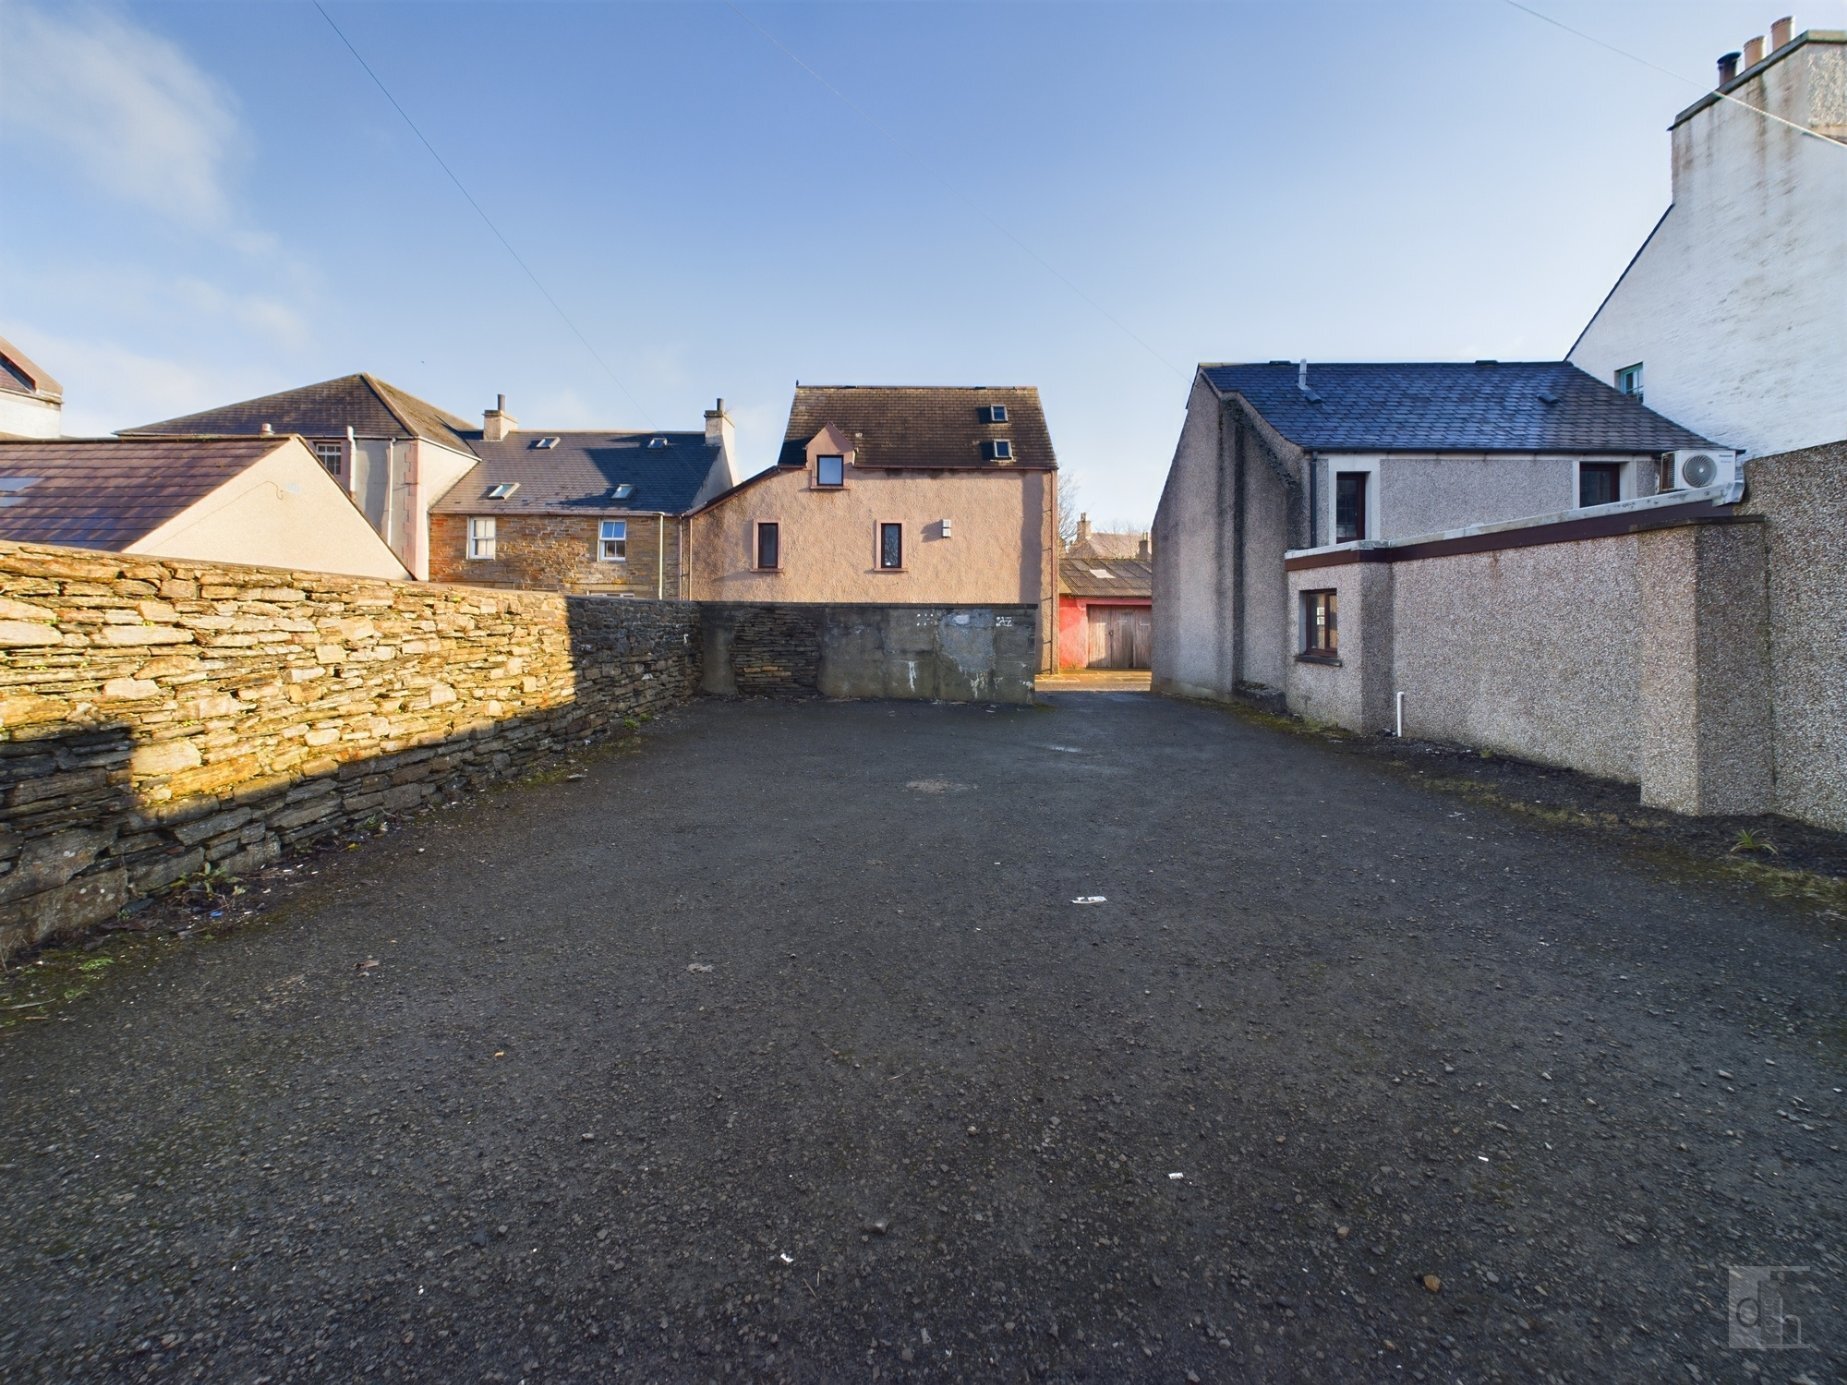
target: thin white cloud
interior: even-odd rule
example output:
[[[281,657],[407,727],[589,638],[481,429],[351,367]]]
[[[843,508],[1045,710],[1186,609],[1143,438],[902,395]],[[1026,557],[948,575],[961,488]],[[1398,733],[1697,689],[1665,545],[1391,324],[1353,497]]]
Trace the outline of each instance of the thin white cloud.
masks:
[[[116,14],[84,5],[53,12],[14,0],[7,3],[6,92],[0,103],[0,131],[9,141],[65,161],[108,192],[193,227],[219,231],[237,243],[262,234],[240,225],[230,187],[230,171],[245,146],[233,96],[171,41]]]
[[[62,430],[66,436],[97,436],[267,392],[280,387],[271,379],[249,368],[227,369],[196,362],[146,355],[109,341],[61,336],[28,323],[7,322],[3,333],[11,340],[29,344],[34,359],[46,362],[65,388]]]

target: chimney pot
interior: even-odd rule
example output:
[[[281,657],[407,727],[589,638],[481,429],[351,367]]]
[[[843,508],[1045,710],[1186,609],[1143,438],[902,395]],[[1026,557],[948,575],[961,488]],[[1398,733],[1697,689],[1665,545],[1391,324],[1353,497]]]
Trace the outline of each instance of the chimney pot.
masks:
[[[1306,359],[1302,359],[1298,364],[1298,388],[1305,392],[1308,388],[1308,363]]]
[[[1792,34],[1793,17],[1784,17],[1773,22],[1770,32],[1770,45],[1772,50],[1779,49],[1790,41]]]
[[[484,411],[483,428],[483,437],[485,441],[495,442],[503,440],[511,433],[517,430],[517,422],[506,410],[506,395],[499,394],[495,409]]]
[[[1719,84],[1722,87],[1733,81],[1737,74],[1741,54],[1735,50],[1720,56],[1717,61]]]
[[[504,413],[506,409],[506,396],[501,392],[497,397],[496,411]]]
[[[261,425],[261,433],[264,435],[272,435],[274,430],[271,423],[266,422]]]
[[[1756,36],[1746,41],[1743,51],[1743,66],[1748,69],[1761,61],[1764,55],[1764,40],[1762,36]]]

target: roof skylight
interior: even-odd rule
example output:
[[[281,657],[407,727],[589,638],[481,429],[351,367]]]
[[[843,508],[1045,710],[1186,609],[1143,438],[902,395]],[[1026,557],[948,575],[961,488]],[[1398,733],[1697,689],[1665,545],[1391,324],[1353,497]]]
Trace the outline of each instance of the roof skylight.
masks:
[[[669,439],[663,436],[655,436],[649,439],[647,446],[651,448],[661,448],[669,445]]]
[[[487,498],[497,500],[505,499],[511,496],[518,488],[519,482],[506,482],[496,484],[487,491]]]
[[[616,500],[626,500],[633,494],[635,487],[632,483],[622,483],[615,486],[612,491],[612,498]]]
[[[560,440],[557,436],[547,436],[536,439],[531,445],[534,450],[549,450],[557,447]]]

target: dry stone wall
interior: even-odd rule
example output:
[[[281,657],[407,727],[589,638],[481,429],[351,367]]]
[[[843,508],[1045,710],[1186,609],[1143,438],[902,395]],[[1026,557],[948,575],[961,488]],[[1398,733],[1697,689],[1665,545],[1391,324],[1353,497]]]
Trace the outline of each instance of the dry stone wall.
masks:
[[[696,605],[400,583],[0,543],[0,955],[106,920],[127,903],[210,866],[237,874],[378,813],[408,810],[440,794],[520,772],[571,742],[685,701],[700,687],[700,618]]]

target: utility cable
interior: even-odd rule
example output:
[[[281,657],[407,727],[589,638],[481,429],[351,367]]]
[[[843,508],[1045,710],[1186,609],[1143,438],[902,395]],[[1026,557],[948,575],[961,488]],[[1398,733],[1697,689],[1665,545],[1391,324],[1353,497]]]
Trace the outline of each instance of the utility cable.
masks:
[[[988,213],[978,202],[938,178],[939,185],[963,202],[1032,261],[1133,341],[1164,367],[1180,375],[1191,375],[1168,360],[1144,339],[1041,256],[1015,233]],[[900,153],[915,162],[915,150],[908,148],[882,123],[750,16],[732,0],[722,0],[727,8],[822,87],[843,103]]]
[[[570,331],[641,415],[651,430],[648,412],[576,324],[467,188],[318,0],[312,0],[316,9],[487,227],[520,267]]]
[[[1567,24],[1517,0],[1504,0],[1505,4],[1595,45],[1690,86],[1705,88],[1704,83],[1650,61]],[[1721,90],[1713,89],[1710,94],[1737,105],[1758,115],[1839,148],[1847,148],[1836,141],[1800,123],[1775,114]]]

